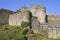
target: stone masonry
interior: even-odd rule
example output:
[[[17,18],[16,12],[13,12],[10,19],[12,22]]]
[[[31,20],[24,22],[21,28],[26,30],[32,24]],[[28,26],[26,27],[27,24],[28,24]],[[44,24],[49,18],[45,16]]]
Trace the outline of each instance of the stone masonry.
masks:
[[[23,21],[26,22],[30,22],[31,24],[32,29],[34,33],[37,33],[49,38],[60,38],[60,16],[54,15],[47,15],[46,17],[46,8],[39,5],[33,5],[35,6],[30,6],[30,8],[26,8],[25,6],[22,7],[20,11],[10,15],[9,18],[9,25],[16,26],[21,26],[21,24]],[[47,19],[47,23],[46,21]],[[30,15],[31,14],[33,15]]]

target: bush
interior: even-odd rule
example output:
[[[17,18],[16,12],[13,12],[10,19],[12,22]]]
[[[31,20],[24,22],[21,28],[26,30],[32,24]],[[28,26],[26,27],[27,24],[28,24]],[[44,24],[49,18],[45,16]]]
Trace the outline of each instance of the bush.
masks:
[[[29,22],[22,22],[21,25],[21,27],[27,27],[29,24]]]

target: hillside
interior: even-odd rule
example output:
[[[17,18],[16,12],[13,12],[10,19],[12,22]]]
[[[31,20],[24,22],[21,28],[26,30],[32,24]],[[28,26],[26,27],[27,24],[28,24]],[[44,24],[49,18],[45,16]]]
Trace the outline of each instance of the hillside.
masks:
[[[7,25],[3,25],[1,26],[0,27],[0,40],[27,40],[28,36],[25,36],[29,34],[27,34],[28,28],[27,30],[24,24],[24,27],[20,26],[21,27],[17,26],[13,26]],[[31,37],[35,40],[49,40],[47,38],[40,36],[42,35],[37,34],[33,34],[33,37]]]
[[[22,23],[24,24],[20,26],[16,26],[4,25],[0,26],[0,40],[27,40],[28,36],[25,35],[29,35],[27,33],[29,29],[26,29],[26,25],[25,24],[27,23]],[[60,39],[49,39],[39,34],[32,34],[32,35],[31,39],[32,38],[35,40],[60,40]]]
[[[7,24],[8,24],[9,16],[9,15],[13,13],[12,11],[5,9],[0,9],[0,25]]]

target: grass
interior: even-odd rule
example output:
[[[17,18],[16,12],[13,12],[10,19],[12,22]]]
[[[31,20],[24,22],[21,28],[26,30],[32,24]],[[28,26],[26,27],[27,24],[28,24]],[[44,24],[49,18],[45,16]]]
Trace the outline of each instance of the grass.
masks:
[[[23,29],[26,27],[16,26],[5,25],[1,25],[3,26],[0,26],[0,40],[26,40],[27,39],[27,35],[26,37],[28,29]],[[44,37],[40,34],[32,34],[34,39],[35,40],[60,40],[60,39],[49,39],[45,37]],[[26,25],[25,24],[25,26],[26,26]]]

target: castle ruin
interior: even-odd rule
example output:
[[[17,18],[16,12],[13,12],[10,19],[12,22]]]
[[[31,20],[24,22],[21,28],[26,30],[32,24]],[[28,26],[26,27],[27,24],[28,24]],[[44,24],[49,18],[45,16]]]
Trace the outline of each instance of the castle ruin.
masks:
[[[60,38],[60,16],[54,15],[46,15],[46,8],[39,5],[35,5],[33,6],[29,7],[31,8],[27,8],[24,6],[22,7],[20,11],[13,14],[9,15],[9,25],[16,26],[21,26],[21,24],[23,21],[26,22],[31,22],[31,26],[34,33],[42,34],[43,35],[49,38]],[[31,15],[30,16],[30,14],[31,14]]]

